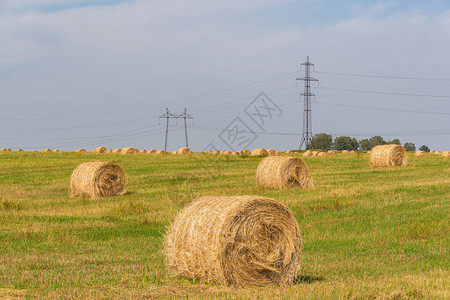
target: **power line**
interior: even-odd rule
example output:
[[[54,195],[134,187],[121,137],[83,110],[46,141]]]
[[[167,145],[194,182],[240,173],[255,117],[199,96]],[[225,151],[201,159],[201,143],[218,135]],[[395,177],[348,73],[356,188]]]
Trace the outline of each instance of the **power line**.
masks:
[[[357,74],[348,73],[332,72],[326,72],[316,71],[316,73],[326,74],[339,75],[345,76],[360,77],[377,78],[392,79],[409,80],[413,80],[434,81],[450,81],[450,79],[444,78],[433,78],[413,77],[392,76],[384,75],[377,75]]]
[[[338,91],[352,92],[361,93],[377,94],[390,95],[407,96],[420,97],[441,98],[450,98],[450,96],[446,95],[440,95],[420,94],[401,93],[391,92],[372,91],[362,90],[348,89],[334,88],[330,88],[321,86],[319,89],[329,90]]]

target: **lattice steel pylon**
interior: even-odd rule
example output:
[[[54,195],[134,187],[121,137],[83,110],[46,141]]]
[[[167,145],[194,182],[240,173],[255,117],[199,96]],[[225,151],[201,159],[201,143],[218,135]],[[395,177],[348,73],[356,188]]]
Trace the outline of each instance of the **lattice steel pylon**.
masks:
[[[304,92],[299,95],[304,97],[304,102],[303,125],[303,129],[302,138],[300,144],[299,149],[300,151],[302,147],[305,143],[305,149],[307,149],[310,144],[312,140],[312,126],[311,103],[311,96],[316,96],[311,92],[311,88],[310,81],[318,81],[318,79],[312,78],[310,76],[310,67],[315,66],[309,60],[309,56],[307,56],[306,62],[302,63],[301,62],[301,66],[305,66],[305,77],[301,78],[296,78],[296,80],[304,80]]]
[[[187,119],[194,119],[191,115],[187,114],[187,109],[185,108],[182,114],[171,114],[168,108],[166,108],[166,113],[158,117],[161,119],[166,119],[166,124],[165,141],[165,145],[164,150],[167,151],[167,147],[169,128],[169,119],[174,118],[174,119],[178,119],[180,118],[184,119],[185,137],[186,143],[186,147],[188,147],[188,140],[187,123]]]

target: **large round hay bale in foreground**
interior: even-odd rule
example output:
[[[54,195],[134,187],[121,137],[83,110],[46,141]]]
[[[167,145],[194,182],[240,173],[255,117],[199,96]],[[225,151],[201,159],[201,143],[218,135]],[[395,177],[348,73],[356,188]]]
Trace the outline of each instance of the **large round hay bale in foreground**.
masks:
[[[268,154],[268,152],[263,148],[257,148],[253,150],[252,149],[251,156],[267,156]]]
[[[178,149],[177,154],[183,155],[188,154],[192,154],[192,151],[187,147],[182,147]]]
[[[210,196],[196,199],[179,213],[168,230],[165,241],[165,251],[167,266],[171,274],[200,279],[204,282],[216,282],[227,285],[242,286],[286,285],[292,284],[300,266],[301,250],[301,237],[299,227],[291,211],[281,203],[272,199],[254,196],[216,197]]]
[[[407,153],[405,149],[400,145],[392,144],[390,145],[379,145],[371,149],[370,158],[370,165],[380,167],[399,166],[406,166],[407,162]]]
[[[424,157],[426,156],[426,152],[424,151],[422,151],[418,150],[420,151],[415,151],[415,156],[418,157]]]
[[[95,198],[107,197],[126,194],[125,185],[126,184],[125,173],[121,167],[111,162],[103,162],[95,161],[81,164],[73,171],[71,178],[71,194],[74,196],[88,196]]]
[[[140,152],[136,149],[132,147],[126,147],[122,149],[120,153],[122,155],[134,155]]]
[[[297,188],[312,187],[313,185],[308,166],[299,158],[283,156],[271,156],[262,160],[259,165],[256,172],[256,179],[259,186],[277,189],[290,188]]]

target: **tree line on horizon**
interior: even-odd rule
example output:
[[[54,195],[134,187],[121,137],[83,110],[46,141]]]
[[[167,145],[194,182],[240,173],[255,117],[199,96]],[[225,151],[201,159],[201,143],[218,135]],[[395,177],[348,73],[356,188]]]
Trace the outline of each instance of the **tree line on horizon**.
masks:
[[[347,136],[339,136],[333,139],[332,135],[324,133],[320,133],[315,135],[314,135],[310,144],[307,149],[324,150],[324,151],[333,150],[341,151],[344,150],[354,150],[369,151],[374,147],[379,145],[394,144],[401,145],[401,141],[397,138],[389,141],[385,141],[382,136],[378,135],[372,137],[368,139],[364,139],[358,140],[356,138]],[[416,147],[414,143],[410,142],[406,142],[403,146],[406,151],[415,151]],[[419,150],[428,152],[431,150],[426,145],[422,145]]]

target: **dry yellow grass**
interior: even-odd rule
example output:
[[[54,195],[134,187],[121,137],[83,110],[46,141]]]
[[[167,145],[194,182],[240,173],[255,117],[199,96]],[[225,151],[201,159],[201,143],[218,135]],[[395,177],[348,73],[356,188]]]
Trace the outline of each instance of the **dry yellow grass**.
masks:
[[[277,189],[290,188],[312,187],[313,185],[308,166],[299,158],[283,156],[270,156],[262,160],[259,165],[256,172],[256,181],[259,186]]]
[[[95,198],[107,197],[126,194],[125,185],[126,184],[125,173],[121,167],[116,164],[109,162],[103,162],[95,161],[78,165],[76,169],[73,172],[71,178],[71,192],[72,196],[88,196]]]
[[[287,207],[276,200],[255,196],[215,197],[209,196],[195,200],[180,212],[168,230],[165,241],[165,251],[167,266],[171,274],[200,279],[203,282],[217,282],[224,285],[243,286],[286,285],[292,284],[295,276],[300,266],[301,250],[301,239],[299,227],[292,213]]]

